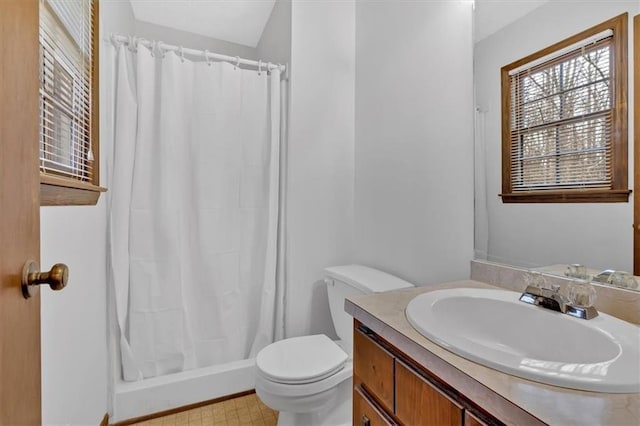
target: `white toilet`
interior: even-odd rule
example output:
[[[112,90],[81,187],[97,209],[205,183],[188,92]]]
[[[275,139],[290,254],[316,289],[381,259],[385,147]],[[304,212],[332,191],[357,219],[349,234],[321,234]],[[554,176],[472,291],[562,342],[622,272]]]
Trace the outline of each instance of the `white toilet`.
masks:
[[[352,408],[352,380],[353,318],[344,311],[345,297],[352,295],[374,293],[412,287],[413,285],[392,275],[360,265],[345,265],[325,269],[325,282],[327,286],[330,309],[336,332],[341,340],[335,342],[323,334],[285,339],[274,343],[262,349],[256,357],[256,393],[265,404],[279,412],[278,425],[314,426],[319,425],[350,425]]]

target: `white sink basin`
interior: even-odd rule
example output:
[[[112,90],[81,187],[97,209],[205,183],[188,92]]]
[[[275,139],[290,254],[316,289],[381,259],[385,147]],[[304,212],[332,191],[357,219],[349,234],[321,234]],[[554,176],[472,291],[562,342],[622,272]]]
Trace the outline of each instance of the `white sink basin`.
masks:
[[[439,345],[465,358],[512,375],[552,385],[581,390],[614,393],[640,393],[640,327],[601,313],[594,319],[586,320],[573,317],[519,301],[519,293],[502,290],[459,288],[425,293],[413,299],[406,308],[407,319],[418,332]]]

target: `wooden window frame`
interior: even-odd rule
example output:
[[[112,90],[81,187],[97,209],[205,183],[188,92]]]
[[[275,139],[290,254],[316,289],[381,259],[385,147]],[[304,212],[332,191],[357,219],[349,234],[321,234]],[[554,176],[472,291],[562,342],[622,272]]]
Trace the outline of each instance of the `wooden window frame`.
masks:
[[[91,145],[93,157],[93,174],[91,182],[87,182],[40,172],[40,206],[48,206],[96,205],[101,192],[106,192],[106,188],[100,186],[100,172],[99,167],[100,163],[99,134],[100,136],[99,102],[99,0],[91,0],[93,9],[92,20],[93,33],[92,38],[91,91]]]
[[[502,191],[501,196],[503,203],[583,203],[606,202],[628,202],[631,191],[628,187],[628,111],[627,107],[628,89],[628,14],[624,13],[532,54],[501,68],[502,134]],[[612,75],[614,97],[612,109],[612,133],[611,188],[577,189],[561,189],[513,191],[512,184],[511,131],[511,79],[508,72],[609,29],[613,31],[612,50],[614,57]]]

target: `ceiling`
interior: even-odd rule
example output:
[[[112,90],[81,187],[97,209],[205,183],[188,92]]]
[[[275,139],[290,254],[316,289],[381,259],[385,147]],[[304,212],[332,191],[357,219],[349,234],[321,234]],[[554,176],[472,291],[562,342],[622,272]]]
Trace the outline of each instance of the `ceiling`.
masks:
[[[217,39],[253,47],[257,46],[275,3],[275,0],[131,0],[133,12],[136,20],[160,25]]]
[[[252,47],[257,47],[276,0],[130,0],[134,15],[137,20],[173,28],[209,37]],[[542,5],[551,0],[475,0],[475,19],[474,23],[475,41],[480,41]]]

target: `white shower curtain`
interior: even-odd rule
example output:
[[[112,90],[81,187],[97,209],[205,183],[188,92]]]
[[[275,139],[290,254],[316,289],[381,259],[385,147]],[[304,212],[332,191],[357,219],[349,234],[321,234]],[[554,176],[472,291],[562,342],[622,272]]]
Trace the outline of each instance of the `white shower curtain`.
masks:
[[[239,69],[228,63],[194,62],[168,51],[162,58],[141,44],[135,52],[120,44],[116,54],[115,126],[110,175],[109,223],[110,275],[119,329],[123,379],[130,381],[248,358],[270,342],[282,338],[283,284],[277,277],[279,220],[280,98],[280,73]]]

